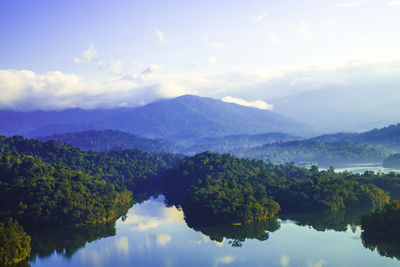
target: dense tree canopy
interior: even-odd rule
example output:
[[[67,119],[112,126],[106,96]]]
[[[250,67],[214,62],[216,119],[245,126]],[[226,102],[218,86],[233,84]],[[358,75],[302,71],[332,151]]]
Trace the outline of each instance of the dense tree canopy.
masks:
[[[262,172],[260,167],[267,167],[261,162],[254,162],[243,159],[239,159],[233,156],[226,154],[222,155],[209,153],[201,153],[182,162],[168,174],[164,186],[167,198],[177,199],[178,203],[182,205],[186,213],[193,213],[189,216],[196,216],[196,220],[200,223],[206,223],[217,224],[235,222],[251,222],[259,220],[264,220],[274,216],[279,210],[279,205],[270,198],[266,187],[262,184],[258,184],[256,177],[265,174],[265,180],[268,180],[268,173]]]
[[[130,149],[124,150],[120,149],[96,153],[91,151],[84,151],[67,144],[61,144],[55,141],[42,142],[34,139],[25,139],[19,136],[7,137],[0,137],[0,153],[11,153],[15,152],[39,158],[45,162],[50,163],[55,163],[66,166],[73,170],[82,171],[94,177],[114,183],[132,190],[139,191],[139,188],[147,186],[146,184],[156,183],[157,178],[162,174],[165,169],[173,165],[179,157],[169,154],[163,154],[155,155],[135,149]]]
[[[277,165],[261,161],[243,159],[227,154],[223,155],[205,152],[184,160],[169,172],[164,182],[164,191],[171,204],[175,203],[182,206],[187,216],[196,218],[199,223],[249,222],[266,219],[275,215],[280,208],[284,211],[329,211],[338,212],[346,208],[359,208],[364,207],[379,208],[389,201],[389,196],[382,190],[368,180],[366,184],[356,180],[359,176],[350,174],[336,174],[332,168],[321,172],[314,165],[309,171],[293,164]]]
[[[0,221],[0,265],[13,265],[22,261],[29,257],[31,249],[30,243],[31,239],[29,235],[26,234],[22,226],[15,220],[11,218],[8,218],[3,221]]]
[[[80,225],[113,221],[131,206],[131,192],[100,179],[91,176],[81,171],[72,170],[64,165],[45,163],[39,159],[21,154],[2,154],[0,158],[0,203],[2,203],[0,210],[0,217],[11,217],[16,218],[25,225],[52,224],[59,223]]]

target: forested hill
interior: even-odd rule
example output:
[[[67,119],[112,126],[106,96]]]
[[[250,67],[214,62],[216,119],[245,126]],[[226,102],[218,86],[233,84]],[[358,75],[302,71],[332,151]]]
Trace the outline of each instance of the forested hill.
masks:
[[[283,132],[301,135],[311,133],[310,128],[291,119],[270,111],[228,103],[215,99],[190,95],[158,101],[140,107],[103,110],[99,109],[91,110],[72,109],[57,111],[36,111],[30,112],[0,111],[0,134],[7,135],[23,135],[28,137],[45,136],[60,133],[93,130],[102,130],[106,129],[119,130],[150,138],[164,138],[173,140],[192,139],[207,137],[219,137],[237,134],[261,134],[271,132]]]
[[[332,142],[349,141],[374,145],[380,145],[387,148],[397,150],[395,151],[400,151],[400,122],[399,124],[386,127],[378,129],[374,129],[366,132],[360,133],[341,133],[324,135],[313,138],[313,140],[327,142]]]
[[[272,217],[281,209],[285,211],[317,211],[326,210],[336,212],[345,208],[380,207],[387,203],[389,193],[394,197],[399,198],[399,177],[394,174],[377,176],[369,171],[362,175],[349,173],[336,173],[331,169],[320,172],[315,165],[310,170],[291,164],[277,165],[262,161],[243,159],[227,154],[218,154],[205,152],[183,160],[174,168],[168,171],[164,183],[164,193],[171,204],[179,205],[183,207],[186,219],[200,223],[212,224],[216,222],[249,222],[263,220]],[[386,189],[386,194],[379,186]]]
[[[327,167],[332,166],[338,166],[357,163],[361,163],[382,162],[385,158],[394,152],[380,147],[359,143],[345,141],[333,142],[323,142],[311,140],[302,140],[300,141],[294,141],[275,143],[247,149],[239,149],[233,150],[233,153],[239,156],[265,160],[269,160],[274,163],[279,163],[292,162],[308,164],[311,163],[317,163],[318,165]]]
[[[90,131],[62,134],[38,138],[43,141],[52,140],[56,140],[62,143],[67,143],[84,150],[101,151],[105,151],[117,148],[126,149],[135,148],[153,153],[162,152],[182,153],[183,154],[192,155],[206,151],[210,151],[220,153],[231,153],[244,158],[252,158],[265,160],[269,160],[274,163],[294,162],[307,165],[314,163],[327,167],[332,166],[338,167],[343,165],[355,163],[362,163],[381,162],[388,156],[392,154],[392,151],[379,147],[365,144],[346,141],[334,142],[322,142],[313,140],[293,140],[295,137],[284,133],[272,133],[256,135],[236,135],[218,138],[205,138],[195,141],[195,145],[184,147],[162,139],[149,139],[136,136],[125,132],[110,130],[105,130],[101,131]]]
[[[155,155],[135,149],[129,149],[123,150],[119,149],[102,152],[83,151],[68,144],[61,144],[55,141],[42,142],[34,139],[25,139],[21,136],[7,137],[0,137],[0,154],[8,154],[17,153],[35,157],[47,163],[53,163],[70,168],[73,170],[82,171],[98,178],[114,183],[132,190],[138,190],[153,180],[166,169],[174,165],[178,158],[171,154],[161,154]]]
[[[172,143],[166,140],[160,139],[149,139],[124,132],[115,130],[102,130],[98,131],[90,130],[92,131],[87,131],[50,135],[52,136],[38,137],[37,140],[44,141],[54,140],[62,143],[66,143],[84,150],[99,151],[104,151],[117,148],[128,149],[135,148],[152,153],[161,152],[167,152],[174,153],[178,152],[175,148],[176,146]]]

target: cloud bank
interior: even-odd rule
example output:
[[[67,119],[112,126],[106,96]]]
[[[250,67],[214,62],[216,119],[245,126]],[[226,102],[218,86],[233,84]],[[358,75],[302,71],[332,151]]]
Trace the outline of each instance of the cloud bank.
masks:
[[[244,106],[257,108],[259,109],[268,110],[273,109],[273,105],[268,104],[265,102],[261,100],[251,101],[247,101],[243,99],[231,97],[232,96],[227,96],[223,98],[222,97],[222,101],[229,103],[233,103]]]
[[[238,69],[227,71],[215,68],[216,60],[212,59],[210,64],[214,66],[206,66],[178,74],[168,73],[160,65],[150,65],[142,71],[136,72],[116,74],[111,77],[99,79],[90,79],[72,74],[68,74],[57,71],[42,73],[36,73],[30,70],[0,70],[0,109],[25,110],[58,110],[68,108],[82,108],[86,109],[101,108],[130,107],[140,106],[159,99],[176,97],[185,94],[192,94],[217,98],[228,102],[265,109],[272,109],[277,110],[277,105],[289,97],[306,92],[322,92],[333,88],[337,91],[347,93],[327,100],[332,110],[339,109],[344,110],[343,103],[351,96],[355,98],[360,112],[373,106],[382,112],[391,112],[383,103],[384,96],[380,93],[383,89],[390,99],[399,102],[400,95],[400,61],[376,62],[356,61],[334,66],[293,68],[289,69]],[[81,56],[81,60],[92,60],[96,58],[94,51]],[[312,104],[303,99],[306,106]]]

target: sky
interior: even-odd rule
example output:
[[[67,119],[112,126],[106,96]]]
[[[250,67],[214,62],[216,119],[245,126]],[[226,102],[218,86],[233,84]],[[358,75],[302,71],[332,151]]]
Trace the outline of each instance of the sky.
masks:
[[[281,104],[310,92],[331,91],[326,97],[332,97],[332,91],[348,88],[367,99],[358,108],[365,107],[371,98],[384,105],[386,100],[378,93],[384,85],[391,99],[400,100],[400,31],[400,0],[320,0],[240,1],[228,0],[196,1],[134,1],[18,0],[0,0],[0,109],[27,110],[55,110],[78,107],[87,109],[140,106],[158,99],[174,97],[185,94],[192,94],[211,97],[248,106],[290,113],[287,108],[278,108]],[[335,95],[331,103],[337,103],[347,95]],[[393,113],[386,107],[386,114]]]

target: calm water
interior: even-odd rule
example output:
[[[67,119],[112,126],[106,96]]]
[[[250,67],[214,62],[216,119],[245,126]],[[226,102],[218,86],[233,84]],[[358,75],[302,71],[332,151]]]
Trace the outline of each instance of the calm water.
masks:
[[[383,168],[382,163],[367,163],[365,164],[350,164],[344,167],[336,168],[335,169],[336,172],[350,171],[354,173],[363,173],[366,171],[370,171],[387,173],[393,172],[398,173],[400,173],[400,169],[387,168]],[[320,169],[324,169],[326,168],[322,168]]]
[[[30,262],[33,266],[194,266],[304,266],[309,267],[332,266],[400,266],[400,261],[387,257],[380,256],[377,251],[366,249],[362,243],[360,227],[356,226],[357,216],[342,214],[337,215],[327,214],[323,215],[309,214],[282,215],[280,220],[268,226],[256,225],[249,228],[234,226],[215,228],[205,228],[197,231],[187,226],[184,220],[183,212],[173,207],[164,207],[163,198],[159,197],[133,206],[124,221],[118,219],[115,228],[109,227],[104,229],[88,230],[78,233],[55,232],[50,234],[42,233],[38,235],[45,240],[35,242],[37,256]],[[396,254],[399,250],[395,249],[389,252]],[[223,238],[225,235],[235,239]],[[85,243],[96,238],[100,239]]]

